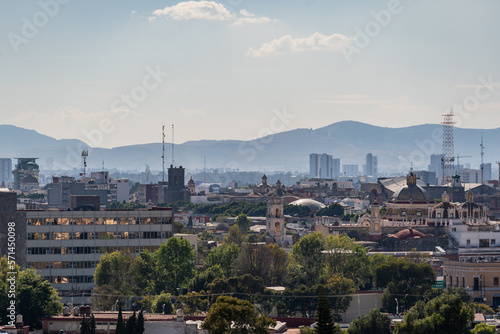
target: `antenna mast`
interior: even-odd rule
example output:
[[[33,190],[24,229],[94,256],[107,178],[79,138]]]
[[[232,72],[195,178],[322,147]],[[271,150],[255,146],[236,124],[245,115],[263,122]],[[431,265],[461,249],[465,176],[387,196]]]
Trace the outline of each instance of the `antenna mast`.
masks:
[[[174,166],[174,124],[172,124],[172,166]]]
[[[164,130],[165,126],[163,124],[162,129],[162,182],[166,181],[165,180],[165,134]]]
[[[481,142],[480,146],[481,150],[481,164],[480,168],[481,176],[481,183],[484,183],[484,159],[483,161],[484,155],[484,148],[485,148],[483,144],[483,134],[481,137]]]
[[[442,123],[443,127],[443,146],[442,167],[443,169],[442,184],[445,184],[451,180],[451,177],[454,171],[454,148],[453,127],[455,123],[453,119],[453,109],[447,114],[443,115],[444,119]]]
[[[83,173],[82,175],[83,177],[84,182],[86,178],[86,165],[87,167],[86,159],[88,156],[88,150],[83,150],[81,154],[81,155],[83,158]]]

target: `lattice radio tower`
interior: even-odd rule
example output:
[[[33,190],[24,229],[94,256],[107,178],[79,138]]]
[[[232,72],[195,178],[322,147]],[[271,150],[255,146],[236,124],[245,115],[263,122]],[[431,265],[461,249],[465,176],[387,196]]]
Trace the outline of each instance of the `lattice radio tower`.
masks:
[[[451,181],[451,178],[454,171],[454,146],[453,127],[455,123],[453,119],[454,115],[452,110],[447,114],[443,115],[444,119],[442,123],[443,127],[443,150],[442,163],[443,173],[442,180],[442,184],[445,184]]]

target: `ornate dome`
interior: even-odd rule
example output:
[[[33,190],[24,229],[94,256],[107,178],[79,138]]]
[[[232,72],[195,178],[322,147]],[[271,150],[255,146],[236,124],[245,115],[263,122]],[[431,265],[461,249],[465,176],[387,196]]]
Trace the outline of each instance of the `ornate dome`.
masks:
[[[400,188],[395,192],[392,198],[392,201],[399,202],[425,202],[432,201],[427,191],[417,184],[417,178],[411,170],[407,177],[407,185]]]
[[[290,205],[301,205],[309,207],[311,210],[312,211],[317,211],[321,209],[326,207],[326,205],[322,203],[312,199],[300,199],[290,203]]]
[[[33,175],[29,174],[25,176],[24,176],[22,180],[19,182],[24,184],[29,183],[38,183],[38,181]]]

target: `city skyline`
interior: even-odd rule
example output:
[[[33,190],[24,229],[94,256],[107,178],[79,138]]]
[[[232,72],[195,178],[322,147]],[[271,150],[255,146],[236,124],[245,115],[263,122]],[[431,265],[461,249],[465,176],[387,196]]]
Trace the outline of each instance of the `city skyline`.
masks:
[[[36,2],[9,3],[0,14],[0,68],[3,105],[0,124],[11,124],[34,130],[58,139],[77,138],[95,147],[112,147],[161,141],[161,125],[176,125],[175,142],[208,139],[228,139],[247,140],[271,133],[301,128],[319,128],[338,121],[353,120],[381,126],[394,127],[441,122],[442,115],[456,104],[460,128],[498,128],[500,65],[494,60],[500,46],[493,42],[500,23],[494,19],[500,3],[456,1],[451,7],[448,2],[382,1],[341,2],[311,1],[279,1],[271,3],[240,1],[153,1],[146,3],[127,1],[100,3],[89,1],[81,3],[58,0]],[[92,135],[94,130],[104,134],[98,141]]]

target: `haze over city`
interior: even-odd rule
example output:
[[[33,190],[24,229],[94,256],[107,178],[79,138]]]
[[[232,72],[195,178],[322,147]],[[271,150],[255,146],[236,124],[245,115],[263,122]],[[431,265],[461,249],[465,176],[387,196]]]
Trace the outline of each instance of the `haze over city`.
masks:
[[[459,117],[460,127],[485,129],[498,128],[500,66],[497,60],[500,46],[495,39],[500,23],[497,19],[500,3],[489,1],[277,1],[226,1],[217,2],[199,1],[105,1],[60,1],[57,7],[45,8],[35,1],[7,2],[0,13],[0,50],[1,124],[10,124],[37,131],[55,138],[77,138],[94,147],[112,147],[161,141],[161,124],[176,124],[176,143],[204,139],[227,139],[248,140],[268,134],[271,122],[279,132],[299,128],[318,128],[338,121],[354,120],[380,126],[400,127],[429,123],[437,124],[453,105],[466,106],[467,117]],[[293,115],[285,122],[274,122],[277,113]],[[92,130],[106,128],[99,140],[92,136]]]

